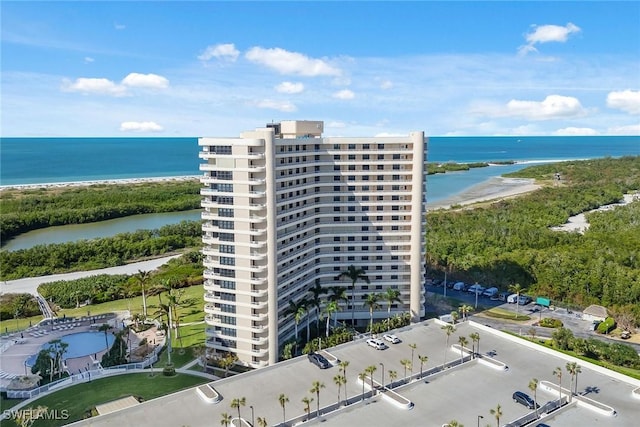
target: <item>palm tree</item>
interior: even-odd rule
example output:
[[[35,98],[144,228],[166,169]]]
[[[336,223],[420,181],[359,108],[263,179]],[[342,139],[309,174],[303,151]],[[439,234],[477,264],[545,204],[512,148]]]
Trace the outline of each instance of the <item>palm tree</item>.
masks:
[[[341,386],[346,383],[346,378],[342,375],[338,374],[340,375],[335,375],[333,378],[334,383],[337,385],[338,389],[338,398],[337,402],[339,407],[340,402],[341,390]]]
[[[378,302],[381,297],[377,294],[366,294],[365,297],[364,307],[367,307],[369,310],[370,318],[370,322],[369,331],[373,333],[373,311],[381,307]]]
[[[519,301],[520,295],[525,289],[520,284],[516,283],[516,284],[509,285],[508,289],[510,293],[511,292],[517,294],[516,305],[516,318],[518,317],[520,304]]]
[[[396,370],[389,370],[388,374],[391,382],[391,384],[393,384],[398,375]]]
[[[329,301],[325,306],[325,313],[327,317],[326,322],[326,336],[328,339],[330,330],[329,327],[330,317],[331,319],[332,314],[337,313],[340,309],[339,305],[337,301]]]
[[[448,427],[464,427],[464,425],[460,423],[456,420],[451,420],[445,425]]]
[[[337,277],[338,281],[339,280],[345,277],[351,279],[351,302],[352,318],[351,320],[352,326],[355,325],[354,315],[355,305],[355,285],[358,280],[362,280],[369,284],[370,282],[369,278],[365,275],[365,271],[363,269],[357,268],[353,265],[350,265],[347,270],[340,273]]]
[[[362,400],[364,400],[364,396],[365,392],[364,388],[365,382],[367,378],[367,372],[362,372],[358,374],[358,377],[362,384]]]
[[[467,320],[468,314],[474,310],[475,309],[471,306],[466,304],[462,304],[464,305],[460,306],[459,311],[462,316],[463,320]]]
[[[237,409],[238,413],[238,421],[241,425],[241,416],[240,411],[241,407],[246,405],[246,400],[245,396],[240,398],[234,398],[230,404],[231,408],[236,409]]]
[[[338,305],[338,312],[342,309],[340,306],[340,302],[348,303],[348,298],[346,294],[347,288],[340,286],[330,286],[328,289],[328,301],[335,301]],[[337,314],[334,318],[334,329],[337,325]]]
[[[221,414],[221,425],[227,427],[225,426],[229,426],[232,421],[232,416],[225,412]]]
[[[167,304],[159,303],[159,307],[154,314],[162,320],[163,316],[166,316],[168,320],[166,333],[165,335],[167,339],[167,364],[170,365],[172,364],[171,359],[172,348],[171,343],[171,334],[172,316],[172,312],[171,307]]]
[[[453,310],[455,311],[451,311],[450,315],[452,320],[452,322],[454,325],[456,324],[458,319],[459,319],[459,315],[457,311]]]
[[[474,332],[469,335],[469,337],[472,341],[473,342],[473,346],[472,350],[474,358],[475,358],[476,354],[479,353],[479,344],[480,336],[478,332]],[[477,344],[477,349],[476,346],[476,342]]]
[[[365,367],[365,371],[368,375],[369,376],[372,393],[372,398],[374,394],[374,386],[373,382],[374,380],[373,375],[376,370],[377,370],[377,366],[375,365],[371,365],[366,368]]]
[[[418,356],[418,357],[420,361],[420,378],[422,378],[423,372],[423,368],[424,364],[428,361],[428,356],[424,355],[425,356],[419,355]]]
[[[539,382],[538,379],[534,378],[529,382],[528,386],[529,388],[533,393],[534,397],[534,404],[536,415],[536,420],[538,417],[538,413],[537,394],[537,390]]]
[[[445,325],[440,328],[445,331],[446,337],[446,345],[444,351],[444,362],[443,366],[447,365],[446,364],[446,356],[449,345],[448,346],[449,338],[456,330],[454,326],[450,324]]]
[[[461,363],[465,362],[464,361],[464,352],[463,350],[468,343],[468,341],[466,337],[462,336],[460,336],[458,340],[459,345],[460,347],[461,359]]]
[[[490,410],[490,414],[495,416],[497,425],[497,427],[500,427],[500,418],[501,418],[503,414],[501,410],[501,406],[498,404],[496,408]]]
[[[299,340],[298,331],[298,326],[300,321],[306,312],[306,303],[304,299],[297,302],[290,300],[288,309],[286,311],[286,315],[292,314],[294,316],[295,326],[295,354],[298,355],[298,344]]]
[[[558,384],[559,390],[559,394],[560,404],[562,404],[562,387],[561,383],[562,377],[562,369],[559,367],[558,367],[553,371],[553,375],[557,377],[559,382]]]
[[[238,359],[237,355],[234,353],[230,353],[229,351],[224,357],[219,360],[220,367],[224,368],[225,369],[225,373],[224,377],[226,378],[228,375],[229,368],[235,364],[235,363]]]
[[[259,427],[267,427],[268,425],[268,423],[265,417],[258,417],[257,419],[257,423]]]
[[[382,294],[382,298],[384,299],[388,306],[388,315],[387,320],[388,326],[387,330],[390,330],[391,325],[390,321],[391,315],[390,313],[392,304],[395,302],[401,302],[400,295],[400,291],[392,287],[388,287],[385,293]]]
[[[310,405],[313,401],[315,399],[308,397],[305,396],[301,401],[303,402],[305,406],[304,409],[307,414],[307,419],[311,418],[310,417]]]
[[[573,385],[578,373],[581,372],[581,369],[577,362],[567,362],[566,367],[567,372],[571,375],[570,392],[570,401],[569,399],[570,403],[572,399],[572,395],[575,394],[575,393]],[[576,390],[577,388],[577,380],[576,382]]]
[[[283,426],[287,425],[286,424],[286,422],[285,407],[287,402],[289,402],[289,399],[285,394],[281,393],[278,398],[280,404],[282,408],[283,414]]]
[[[316,328],[319,336],[320,330],[320,312],[321,314],[320,307],[322,302],[321,295],[327,293],[327,290],[320,285],[320,284],[316,282],[313,288],[312,287],[309,291],[311,294],[310,302],[310,306],[314,308],[316,312]]]
[[[338,365],[342,373],[343,379],[344,377],[345,391],[345,401],[348,401],[347,391],[346,384],[347,382],[346,369],[349,365],[349,361],[343,360],[345,361],[340,361]]]
[[[106,349],[108,350],[109,348],[108,337],[107,333],[111,328],[111,326],[110,325],[105,323],[106,324],[102,324],[98,329],[100,331],[104,332]]]
[[[408,344],[411,350],[411,367],[413,367],[414,363],[414,354],[416,347],[417,349],[417,344],[413,343],[414,344]],[[411,377],[413,373],[411,368]]]
[[[407,370],[411,368],[412,366],[412,364],[410,360],[406,359],[402,359],[400,362],[400,363],[404,368],[404,377],[405,383],[407,380]]]
[[[319,399],[320,390],[325,387],[324,383],[320,383],[322,382],[316,380],[312,382],[312,387],[310,390],[311,393],[315,393],[316,394],[317,412],[317,417],[319,417],[319,408],[320,404]]]
[[[150,272],[146,271],[138,270],[138,273],[134,275],[135,278],[139,283],[141,287],[143,307],[143,315],[146,319],[147,315],[147,309],[146,298],[145,287],[147,283],[151,276]]]

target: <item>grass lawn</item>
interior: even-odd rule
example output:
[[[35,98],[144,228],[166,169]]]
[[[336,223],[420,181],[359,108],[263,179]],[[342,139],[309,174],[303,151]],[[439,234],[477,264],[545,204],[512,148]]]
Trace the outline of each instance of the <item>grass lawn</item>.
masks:
[[[201,324],[189,325],[180,327],[181,340],[174,340],[172,334],[172,345],[173,351],[171,356],[172,362],[176,368],[180,368],[197,357],[193,353],[194,348],[204,343],[205,337],[205,323],[199,323]],[[166,350],[161,353],[159,361],[158,361],[155,366],[162,367],[167,363],[168,359]]]
[[[516,315],[514,312],[497,307],[494,307],[483,312],[482,314],[488,317],[503,319],[518,321],[526,321],[530,320],[530,316],[521,313]]]
[[[65,424],[80,420],[95,406],[132,395],[144,400],[148,400],[208,382],[206,378],[181,374],[177,374],[172,377],[166,377],[157,372],[153,377],[148,373],[121,375],[102,379],[70,387],[38,399],[23,409],[34,408],[44,406],[51,411],[56,410],[60,413],[65,409],[69,414],[69,419],[64,421]],[[33,425],[34,427],[47,426],[60,426],[60,420],[49,420],[39,419]]]

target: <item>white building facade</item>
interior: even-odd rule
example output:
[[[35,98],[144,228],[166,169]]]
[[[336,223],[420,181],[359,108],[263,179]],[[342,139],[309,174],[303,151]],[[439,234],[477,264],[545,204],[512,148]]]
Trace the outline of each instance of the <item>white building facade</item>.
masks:
[[[241,363],[253,367],[262,367],[277,362],[283,344],[295,336],[295,317],[288,312],[290,301],[301,301],[317,283],[326,288],[339,285],[347,288],[348,302],[342,302],[337,318],[350,321],[352,308],[361,324],[369,321],[369,310],[363,304],[367,294],[385,292],[389,286],[399,291],[401,301],[390,306],[392,314],[409,312],[413,321],[418,321],[424,314],[425,206],[425,165],[427,142],[423,132],[413,132],[404,137],[345,138],[341,137],[322,137],[323,121],[284,121],[243,133],[237,138],[199,138],[202,177],[203,239],[206,336],[206,347],[219,353],[234,352]],[[363,269],[370,282],[358,281],[351,301],[351,280],[336,278],[351,265]],[[387,306],[381,301],[382,308],[374,317],[387,318]]]

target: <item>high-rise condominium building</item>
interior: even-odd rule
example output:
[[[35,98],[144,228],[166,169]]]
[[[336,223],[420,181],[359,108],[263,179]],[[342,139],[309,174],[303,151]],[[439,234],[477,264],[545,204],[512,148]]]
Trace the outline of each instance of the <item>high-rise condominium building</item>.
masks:
[[[199,138],[202,177],[203,237],[206,338],[206,347],[219,353],[232,352],[246,365],[260,367],[275,363],[285,342],[294,339],[296,327],[295,315],[289,313],[290,302],[297,302],[310,295],[310,289],[318,285],[324,287],[345,286],[348,301],[341,301],[337,317],[350,323],[352,315],[362,324],[368,322],[370,314],[364,303],[367,294],[385,292],[387,288],[398,289],[400,301],[391,305],[391,314],[409,313],[415,322],[424,315],[425,181],[426,140],[423,132],[412,132],[408,136],[362,138],[322,137],[323,121],[283,121],[240,134],[239,138]],[[351,266],[363,270],[370,283],[360,279],[353,290],[351,279],[337,277]],[[386,319],[388,307],[382,299],[374,317]],[[315,319],[315,310],[309,309],[306,314]],[[307,321],[299,318],[300,329]]]

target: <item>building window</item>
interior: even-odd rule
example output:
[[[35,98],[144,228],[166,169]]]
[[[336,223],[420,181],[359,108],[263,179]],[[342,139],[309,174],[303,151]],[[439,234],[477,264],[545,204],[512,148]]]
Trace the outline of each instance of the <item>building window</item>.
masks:
[[[235,259],[231,257],[220,257],[220,264],[223,265],[227,265],[231,266],[235,265]]]
[[[218,211],[218,216],[223,217],[234,217],[234,209],[232,208],[219,208]]]

